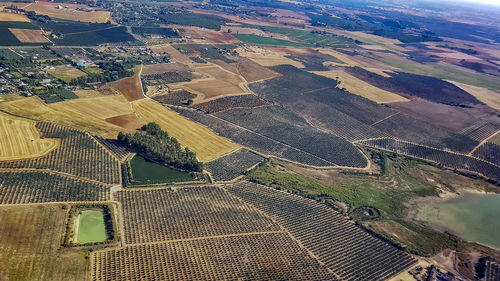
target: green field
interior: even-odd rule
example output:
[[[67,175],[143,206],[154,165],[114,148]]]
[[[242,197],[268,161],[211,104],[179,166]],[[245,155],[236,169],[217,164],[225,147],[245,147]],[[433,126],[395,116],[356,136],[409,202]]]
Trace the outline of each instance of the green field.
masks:
[[[305,30],[277,27],[262,26],[258,26],[258,28],[264,31],[281,34],[307,42],[314,44],[325,45],[334,45],[344,43],[339,40],[332,37],[316,33],[313,33],[309,31]]]
[[[197,176],[189,173],[178,170],[151,162],[140,156],[136,155],[130,162],[132,173],[131,185],[155,184],[164,183],[179,182],[192,181],[199,180]]]
[[[77,242],[84,244],[86,243],[103,242],[106,240],[106,234],[103,214],[102,211],[88,210],[84,210],[79,217]]]
[[[44,45],[41,43],[23,43],[18,40],[9,30],[8,28],[25,29],[31,29],[36,30],[40,29],[40,28],[28,22],[0,22],[0,35],[2,39],[1,41],[0,39],[0,46],[9,46],[32,45]]]
[[[307,44],[299,43],[285,40],[266,37],[250,34],[232,34],[240,40],[246,43],[252,44],[265,45],[281,46],[300,47],[311,47],[311,45]]]

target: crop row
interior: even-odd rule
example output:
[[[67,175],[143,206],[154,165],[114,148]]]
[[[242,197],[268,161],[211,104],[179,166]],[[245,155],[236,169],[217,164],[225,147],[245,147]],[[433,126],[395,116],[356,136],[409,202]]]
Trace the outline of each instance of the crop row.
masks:
[[[500,280],[500,264],[490,261],[488,261],[486,265],[485,277],[485,281],[495,281]]]
[[[168,104],[181,106],[182,105],[188,100],[193,99],[197,96],[196,95],[184,90],[177,90],[165,95],[161,95],[153,97],[152,99],[162,104]]]
[[[234,185],[227,186],[230,193],[242,198],[246,202],[252,204],[260,210],[269,215],[282,226],[286,228],[296,239],[343,279],[348,280],[384,280],[402,271],[415,263],[415,260],[403,252],[369,234],[361,229],[332,209],[315,201],[248,182],[242,182]]]
[[[335,135],[323,132],[309,125],[307,121],[299,116],[279,106],[274,106],[270,107],[265,107],[246,109],[233,109],[215,114],[215,116],[279,142],[335,164],[340,166],[363,167],[366,165],[366,160],[356,147],[346,140]]]
[[[205,168],[212,174],[213,178],[217,181],[228,181],[233,179],[241,175],[250,168],[258,163],[264,159],[264,158],[252,152],[245,149],[241,149],[232,153],[219,158],[213,161],[206,163]]]
[[[203,124],[220,135],[229,139],[243,146],[248,147],[263,154],[285,159],[305,164],[316,166],[333,166],[336,164],[313,155],[309,154],[297,149],[251,131],[235,125],[211,115],[207,114],[187,108],[173,107],[172,109],[190,120]]]
[[[225,110],[233,108],[244,108],[242,107],[248,108],[261,106],[270,104],[268,103],[258,97],[254,95],[248,94],[250,95],[244,95],[223,97],[218,99],[199,104],[194,105],[193,107],[197,108],[207,113],[214,113]]]
[[[117,143],[116,140],[111,140],[96,136],[95,138],[115,156],[115,157],[121,161],[124,161],[125,158],[130,155],[130,152],[123,146]]]
[[[34,203],[53,202],[76,201],[103,201],[109,199],[109,188],[102,185],[74,179],[59,175],[41,172],[19,172],[0,172],[0,204],[15,204]]]
[[[500,166],[500,145],[499,145],[492,143],[486,142],[477,149],[474,151],[473,156],[494,164]]]
[[[146,245],[128,246],[123,248],[94,252],[91,257],[91,268],[92,280],[96,281],[107,280],[278,280],[301,280],[316,281],[337,280],[334,275],[321,265],[293,240],[285,233],[273,233],[190,240]]]
[[[122,203],[125,233],[125,242],[129,244],[211,236],[242,233],[279,230],[278,226],[269,219],[263,216],[252,206],[243,203],[238,199],[217,187],[194,187],[192,188],[182,188],[175,191],[170,191],[165,189],[144,191],[126,191],[117,193],[117,200]]]
[[[403,141],[391,139],[379,139],[375,140],[371,140],[359,142],[359,144],[375,148],[389,151],[426,160],[428,160],[439,164],[445,167],[452,169],[464,170],[474,172],[496,181],[500,181],[500,167],[491,164],[485,161],[464,155],[452,153],[442,150],[417,145]],[[481,153],[484,151],[482,150],[476,153]]]
[[[120,164],[110,153],[95,140],[86,133],[76,130],[45,122],[39,122],[36,127],[42,132],[44,138],[56,138],[60,139],[60,146],[45,156],[40,158],[24,160],[0,162],[0,167],[13,169],[20,168],[47,169],[67,173],[75,176],[110,184],[118,184],[120,180],[119,170]]]
[[[494,134],[500,130],[500,126],[499,124],[491,123],[487,123],[485,124],[481,124],[467,128],[461,131],[460,133],[469,137],[479,142],[480,142],[490,137]]]

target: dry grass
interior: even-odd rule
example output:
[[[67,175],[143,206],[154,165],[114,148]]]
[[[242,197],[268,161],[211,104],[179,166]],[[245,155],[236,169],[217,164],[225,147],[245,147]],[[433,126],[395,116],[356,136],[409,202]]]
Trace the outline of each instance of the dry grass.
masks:
[[[269,69],[264,67],[257,63],[247,58],[243,58],[239,60],[237,68],[238,68],[239,74],[243,76],[245,80],[249,83],[272,78],[279,76],[279,74]]]
[[[142,69],[142,65],[134,67],[134,75],[131,77],[124,78],[117,81],[112,82],[108,83],[108,85],[122,94],[128,101],[132,101],[140,99],[144,97],[143,89],[141,85],[141,81],[140,77]]]
[[[9,30],[20,42],[27,43],[43,43],[50,42],[49,40],[42,35],[42,31],[40,30],[25,29],[21,29],[9,28]]]
[[[142,126],[146,124],[145,122],[141,120],[134,114],[127,114],[125,115],[121,115],[112,117],[105,119],[108,122],[128,130],[134,131],[142,127]]]
[[[65,65],[61,65],[59,66],[55,66],[54,69],[48,69],[47,72],[53,76],[67,83],[68,83],[72,80],[79,77],[85,76],[88,75],[84,72],[78,69],[71,66]]]
[[[162,73],[178,71],[188,71],[192,70],[185,64],[181,63],[163,63],[159,64],[145,65],[143,66],[142,75],[162,74]]]
[[[189,58],[190,56],[181,53],[171,45],[169,44],[164,44],[160,45],[150,46],[150,49],[156,54],[167,54],[174,60],[178,62],[180,62],[184,64],[191,64],[194,62]]]
[[[80,98],[86,98],[101,97],[103,96],[99,91],[95,90],[79,89],[73,90],[73,92]]]
[[[87,262],[83,254],[73,249],[61,248],[61,242],[65,229],[65,223],[68,211],[62,209],[60,205],[49,205],[23,206],[0,206],[0,280],[60,280],[73,281],[86,280]]]
[[[133,107],[138,117],[147,122],[155,122],[159,124],[161,128],[177,139],[183,147],[187,147],[197,154],[198,159],[203,162],[208,162],[228,153],[239,149],[239,145],[219,136],[205,127],[189,120],[153,101],[148,99],[144,99],[133,102]]]
[[[253,46],[252,47],[238,48],[237,51],[240,56],[248,58],[263,66],[274,66],[284,64],[289,64],[298,68],[304,68],[304,65],[301,63],[285,57],[286,53],[277,52],[271,50]]]
[[[208,65],[193,67],[196,71],[204,75],[205,78],[197,79],[191,81],[171,84],[171,87],[182,88],[197,95],[197,97],[193,100],[197,103],[204,102],[218,97],[232,95],[247,94],[251,92],[246,88],[246,82],[242,77],[219,66],[211,64],[213,65]]]
[[[46,15],[50,17],[68,20],[86,22],[100,23],[104,23],[110,20],[110,12],[106,11],[93,11],[89,12],[81,11],[76,10],[76,8],[89,8],[89,6],[77,4],[62,3],[44,2],[37,2],[27,5],[24,9],[28,11],[34,11],[38,14],[42,15]],[[58,5],[68,7],[68,9],[57,9]]]
[[[19,22],[29,22],[29,19],[23,14],[18,14],[10,12],[0,12],[0,22],[4,21]]]
[[[30,158],[40,157],[47,154],[58,146],[59,141],[55,139],[41,139],[38,131],[35,126],[36,122],[31,120],[23,119],[0,113],[0,161],[25,159]]]
[[[375,60],[368,58],[359,56],[353,57],[347,55],[330,49],[326,49],[320,48],[318,52],[332,56],[343,62],[340,66],[348,66],[352,67],[356,66],[361,67],[369,71],[380,75],[386,77],[391,77],[385,72],[391,72],[395,69]],[[336,66],[336,63],[331,64]]]
[[[190,36],[193,43],[202,43],[206,42],[215,43],[236,43],[241,41],[232,35],[228,33],[216,31],[208,29],[198,27],[188,26],[183,26],[184,31],[182,36]]]
[[[123,129],[107,122],[103,119],[114,116],[128,114],[132,113],[129,105],[123,98],[123,103],[116,104],[119,96],[107,96],[102,98],[92,98],[72,100],[46,105],[42,100],[37,97],[25,98],[24,99],[0,103],[0,109],[14,114],[33,118],[39,120],[53,122],[59,124],[64,125],[105,137],[115,137]]]
[[[364,97],[378,103],[408,102],[409,100],[401,96],[394,93],[383,90],[361,80],[341,70],[333,70],[329,71],[313,71],[312,73],[334,79],[338,78],[341,82],[339,86],[341,88],[346,88],[350,92],[357,95]]]
[[[465,84],[449,80],[447,81],[454,84],[458,87],[464,90],[470,94],[478,99],[478,100],[495,109],[500,110],[500,92],[498,92],[488,89],[484,88]]]

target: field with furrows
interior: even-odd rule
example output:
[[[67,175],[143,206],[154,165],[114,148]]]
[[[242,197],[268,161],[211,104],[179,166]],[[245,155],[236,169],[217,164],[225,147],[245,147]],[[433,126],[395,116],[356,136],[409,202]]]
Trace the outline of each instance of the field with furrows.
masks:
[[[252,152],[245,149],[241,149],[234,152],[207,163],[205,165],[206,170],[208,170],[216,181],[228,181],[234,179],[239,176],[243,174],[243,173],[263,160],[264,158]]]
[[[244,200],[270,216],[289,231],[297,240],[315,255],[331,270],[345,280],[385,280],[408,268],[416,262],[412,257],[362,230],[333,209],[311,200],[263,186],[248,182],[242,182],[232,185],[227,185],[228,191]]]
[[[163,241],[211,236],[225,235],[256,232],[276,231],[281,229],[268,218],[263,216],[253,207],[247,204],[243,204],[240,200],[218,187],[194,187],[190,188],[182,188],[172,191],[165,189],[142,191],[134,191],[118,192],[116,198],[122,205],[124,221],[125,235],[124,240],[128,244]]]
[[[116,184],[120,182],[120,166],[119,161],[112,156],[109,152],[87,133],[57,125],[45,122],[39,122],[36,126],[42,133],[43,137],[60,139],[60,145],[44,157],[32,159],[15,161],[6,161],[0,162],[0,168],[9,169],[21,169],[25,168],[51,170],[70,174],[74,176],[97,181],[109,184]]]
[[[56,202],[89,201],[102,201],[109,200],[109,188],[103,185],[89,182],[51,173],[27,171],[8,172],[2,171],[0,174],[0,204],[18,204],[33,203]]]
[[[286,233],[278,232],[272,233],[195,239],[149,244],[126,246],[124,248],[95,251],[91,256],[91,273],[93,281],[110,280],[270,280],[283,281],[294,280],[315,281],[338,280],[334,274],[332,274]]]

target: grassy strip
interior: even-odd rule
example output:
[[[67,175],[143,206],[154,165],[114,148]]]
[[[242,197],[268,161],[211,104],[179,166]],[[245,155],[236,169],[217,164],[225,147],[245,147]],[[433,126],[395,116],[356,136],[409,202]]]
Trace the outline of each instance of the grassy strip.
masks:
[[[268,32],[281,34],[303,41],[313,44],[322,45],[333,45],[344,44],[344,42],[332,37],[312,32],[307,30],[303,30],[290,28],[277,27],[263,26],[248,26],[253,27]]]
[[[263,45],[283,46],[296,47],[312,47],[311,45],[284,40],[267,37],[260,36],[252,34],[232,34],[240,40],[246,43],[252,44]]]

